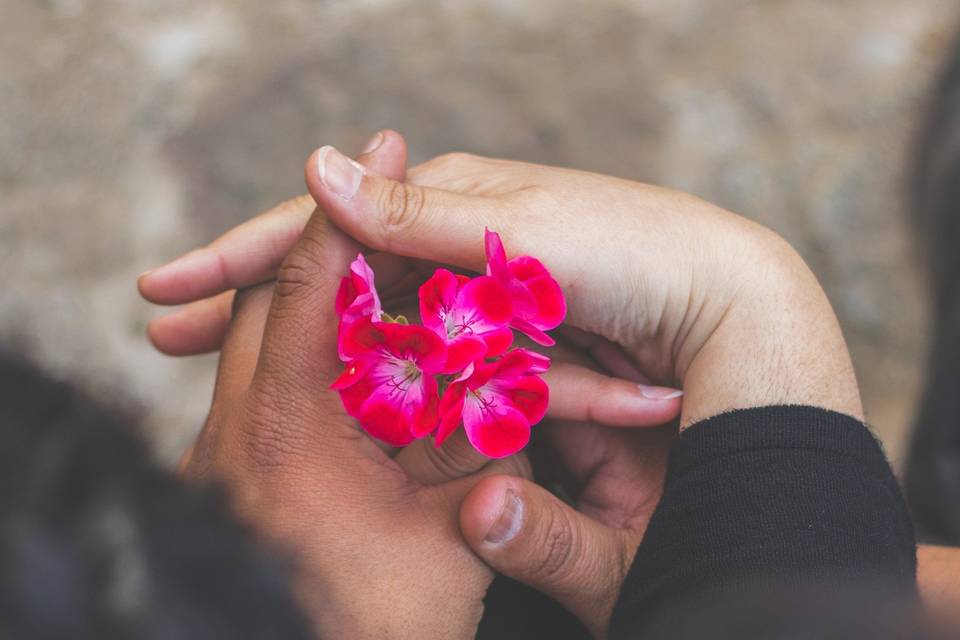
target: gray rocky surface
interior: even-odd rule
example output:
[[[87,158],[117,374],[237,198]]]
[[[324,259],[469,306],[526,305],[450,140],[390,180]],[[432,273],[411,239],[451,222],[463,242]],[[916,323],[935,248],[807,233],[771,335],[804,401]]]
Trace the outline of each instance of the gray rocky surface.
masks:
[[[902,186],[910,139],[929,82],[951,37],[959,7],[943,0],[705,0],[421,2],[381,0],[310,2],[306,0],[0,0],[0,341],[31,353],[51,370],[79,381],[105,400],[138,405],[162,456],[172,461],[205,417],[215,359],[174,360],[154,354],[142,334],[152,310],[135,295],[136,274],[215,235],[274,202],[302,192],[302,159],[320,143],[356,150],[375,129],[389,126],[409,135],[414,162],[452,149],[578,167],[685,189],[770,225],[794,243],[822,279],[839,313],[854,355],[869,415],[895,458],[899,458],[921,376],[924,347],[923,287],[910,248]]]

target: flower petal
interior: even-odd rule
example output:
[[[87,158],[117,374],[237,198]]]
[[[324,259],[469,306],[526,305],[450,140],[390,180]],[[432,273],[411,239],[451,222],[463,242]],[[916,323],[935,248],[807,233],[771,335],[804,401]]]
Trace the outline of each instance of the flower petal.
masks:
[[[331,389],[339,390],[349,388],[355,384],[366,375],[372,365],[372,360],[363,359],[361,360],[352,360],[346,363],[343,373],[331,384]]]
[[[536,299],[524,283],[519,280],[511,277],[507,282],[513,307],[515,317],[528,318],[536,315],[538,308]]]
[[[443,340],[434,332],[424,327],[416,325],[403,325],[395,323],[375,322],[373,326],[382,336],[381,344],[390,353],[396,357],[413,361],[426,374],[435,374],[441,371],[446,361],[446,346]]]
[[[486,408],[479,402],[473,399],[469,399],[464,403],[463,418],[464,427],[469,441],[478,451],[491,458],[502,458],[520,451],[529,441],[530,435],[530,425],[522,413],[516,409],[502,406],[495,409]]]
[[[438,400],[436,380],[431,376],[422,376],[406,385],[386,383],[378,376],[382,374],[391,375],[390,369],[396,365],[384,363],[373,370],[368,378],[379,382],[374,387],[360,409],[358,417],[362,427],[371,435],[395,446],[403,446],[417,437],[421,437],[436,428],[438,420]]]
[[[462,382],[467,380],[472,377],[475,371],[475,366],[478,360],[467,365],[457,378],[453,382]]]
[[[486,345],[487,350],[486,357],[494,357],[500,355],[509,349],[513,342],[514,336],[513,332],[508,326],[503,328],[486,332],[481,336]]]
[[[374,320],[379,320],[382,312],[381,305],[375,286],[375,277],[373,271],[366,262],[362,254],[358,254],[357,258],[350,264],[350,274],[341,280],[335,301],[335,308],[338,314],[344,316],[350,309],[355,317],[362,315],[370,316]]]
[[[341,279],[335,300],[335,310],[338,315],[342,315],[354,300],[357,294],[357,292],[353,284],[352,280],[349,276]]]
[[[455,325],[467,328],[474,333],[481,333],[506,326],[513,316],[513,307],[509,293],[502,283],[490,276],[479,276],[471,280],[461,288],[457,295],[453,311]]]
[[[562,290],[557,282],[548,275],[531,279],[525,282],[528,290],[536,301],[537,309],[536,316],[526,318],[540,329],[546,330],[554,328],[560,325],[566,314],[566,305]]]
[[[375,292],[375,276],[373,270],[366,261],[362,253],[358,253],[357,258],[351,263],[350,268],[351,273],[356,277],[358,282],[363,282],[366,287],[366,290]]]
[[[435,440],[435,446],[439,447],[456,429],[461,423],[466,387],[464,383],[452,383],[445,391],[440,401],[439,411],[440,415],[440,421]]]
[[[528,373],[542,373],[546,371],[550,368],[551,361],[549,357],[534,351],[527,351],[533,361]]]
[[[542,263],[537,259],[530,256],[519,256],[512,259],[507,263],[510,274],[515,278],[525,282],[535,278],[545,276],[549,277],[550,273]]]
[[[342,359],[350,359],[368,357],[378,357],[382,352],[386,337],[382,331],[373,324],[369,318],[362,318],[352,322],[341,322],[338,335],[338,350]]]
[[[507,279],[509,275],[504,247],[500,236],[495,232],[485,228],[485,246],[487,261],[487,274],[501,280]]]
[[[441,336],[446,337],[445,319],[449,314],[457,298],[458,280],[453,273],[445,269],[437,269],[431,277],[418,290],[420,314],[423,325],[429,328]]]
[[[462,335],[447,344],[447,359],[442,373],[449,374],[459,373],[473,362],[484,357],[487,353],[488,349],[486,341],[482,337],[471,335]]]
[[[473,363],[474,369],[471,375],[465,380],[469,390],[476,390],[484,385],[497,373],[499,366],[498,361],[492,362],[477,361]]]
[[[368,434],[393,446],[404,446],[410,443],[414,438],[411,429],[411,416],[403,403],[392,401],[389,395],[374,391],[363,404],[357,417],[361,426]]]
[[[409,402],[413,404],[414,409],[411,422],[411,432],[414,438],[421,438],[432,432],[438,427],[439,419],[439,398],[436,377],[423,375],[420,379],[418,384],[412,384],[407,392]]]
[[[514,318],[511,322],[511,326],[526,335],[535,342],[543,346],[553,346],[556,344],[555,340],[528,321],[520,318]]]
[[[508,381],[498,378],[493,378],[483,390],[489,390],[489,394],[497,396],[500,403],[514,408],[522,413],[530,425],[535,424],[542,420],[547,410],[549,399],[549,387],[538,375],[524,375],[513,380]]]
[[[531,351],[522,348],[511,351],[495,362],[497,367],[495,375],[496,379],[514,379],[527,373],[535,363]]]
[[[542,373],[548,370],[551,362],[549,357],[530,349],[519,348],[510,352],[498,361],[498,370],[495,376],[499,379],[517,377],[521,375],[533,373]]]
[[[349,415],[356,418],[359,417],[361,408],[377,387],[379,385],[368,375],[361,378],[351,386],[339,389],[339,394],[343,405]]]

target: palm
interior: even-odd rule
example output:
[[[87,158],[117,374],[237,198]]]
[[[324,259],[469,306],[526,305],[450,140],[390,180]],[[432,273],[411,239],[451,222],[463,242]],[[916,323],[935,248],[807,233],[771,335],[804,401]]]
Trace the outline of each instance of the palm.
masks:
[[[544,477],[555,481],[570,497],[579,511],[611,527],[638,530],[644,529],[661,495],[670,445],[677,431],[673,425],[627,430],[604,427],[588,423],[559,422],[544,425],[543,447],[532,454],[538,479]]]
[[[541,426],[541,434],[531,455],[536,475],[542,482],[558,484],[581,512],[609,526],[643,531],[662,493],[669,451],[677,431],[675,423],[662,426],[628,429],[607,427],[588,422],[548,421]],[[566,344],[560,344],[551,354],[555,359],[588,366],[591,360],[583,351]]]

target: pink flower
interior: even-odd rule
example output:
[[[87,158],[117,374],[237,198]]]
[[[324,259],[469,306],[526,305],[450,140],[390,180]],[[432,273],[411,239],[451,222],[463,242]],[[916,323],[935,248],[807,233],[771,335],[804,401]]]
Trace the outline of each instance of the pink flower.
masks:
[[[373,321],[363,318],[341,326],[338,349],[346,360],[345,372],[333,383],[332,388],[337,389],[347,413],[358,420],[362,428],[374,437],[394,446],[403,446],[434,431],[438,425],[439,394],[436,376],[446,362],[446,348],[441,338],[425,327]]]
[[[436,446],[440,446],[462,421],[469,441],[478,451],[491,458],[501,458],[517,452],[526,445],[530,437],[531,426],[543,418],[547,409],[549,390],[545,382],[537,375],[549,367],[549,358],[525,349],[517,349],[492,362],[479,361],[468,367],[461,376],[446,389],[440,404],[441,421],[436,436]]]
[[[563,294],[559,285],[540,261],[528,256],[521,256],[507,261],[502,241],[497,233],[485,230],[485,243],[487,258],[487,273],[500,282],[509,290],[512,301],[514,317],[510,325],[528,336],[537,343],[546,346],[552,346],[556,342],[543,331],[559,326],[566,314],[566,306]]]
[[[374,285],[374,273],[365,260],[362,254],[358,254],[357,258],[350,266],[350,275],[342,279],[335,301],[336,312],[341,316],[341,322],[353,322],[361,318],[369,318],[374,321],[380,321],[382,313],[381,303]]]
[[[508,326],[513,316],[513,309],[508,291],[500,282],[486,275],[471,279],[464,276],[458,276],[445,269],[437,269],[432,277],[419,288],[419,304],[422,323],[443,339],[447,346],[447,359],[443,373],[457,373],[474,361],[485,356],[492,357],[505,351],[512,343],[513,335]]]
[[[461,424],[475,449],[494,459],[518,452],[529,441],[531,426],[544,417],[550,390],[539,375],[549,367],[549,358],[524,349],[507,352],[513,340],[512,326],[544,345],[554,344],[544,331],[558,326],[567,312],[561,289],[538,259],[522,256],[508,261],[498,234],[486,231],[487,275],[470,279],[440,268],[418,291],[422,326],[409,325],[401,316],[394,321],[384,313],[375,287],[373,270],[359,254],[337,292],[335,307],[340,317],[337,349],[346,369],[331,387],[338,391],[345,409],[370,435],[396,447],[435,432],[437,447]]]

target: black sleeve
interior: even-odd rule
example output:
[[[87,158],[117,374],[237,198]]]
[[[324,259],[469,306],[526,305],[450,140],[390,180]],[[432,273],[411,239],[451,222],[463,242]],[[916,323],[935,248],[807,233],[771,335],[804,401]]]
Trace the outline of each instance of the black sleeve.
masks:
[[[648,621],[690,614],[689,604],[755,589],[757,582],[776,588],[815,584],[832,588],[854,583],[868,583],[912,594],[915,590],[916,550],[911,520],[894,477],[879,444],[865,425],[850,417],[813,407],[782,406],[735,411],[709,419],[685,429],[671,453],[663,497],[654,514],[623,586],[611,620],[610,638],[634,638]]]

